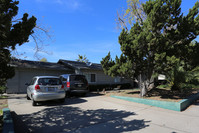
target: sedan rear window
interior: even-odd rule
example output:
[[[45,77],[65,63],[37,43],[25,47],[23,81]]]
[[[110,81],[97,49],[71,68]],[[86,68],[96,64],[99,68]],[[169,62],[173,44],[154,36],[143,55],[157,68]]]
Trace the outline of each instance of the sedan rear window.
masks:
[[[38,81],[38,85],[61,85],[62,83],[60,79],[58,78],[40,78]]]

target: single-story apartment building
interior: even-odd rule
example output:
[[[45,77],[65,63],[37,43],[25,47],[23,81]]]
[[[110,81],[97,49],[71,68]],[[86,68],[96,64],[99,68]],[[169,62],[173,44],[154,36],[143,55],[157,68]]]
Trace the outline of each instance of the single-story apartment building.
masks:
[[[75,61],[66,60],[60,59],[57,63],[47,62],[34,61],[17,59],[12,59],[11,63],[9,64],[15,68],[15,76],[7,81],[7,88],[9,88],[5,91],[8,93],[26,93],[26,83],[29,83],[34,76],[58,76],[64,74],[81,74],[85,75],[90,85],[110,84],[131,83],[133,86],[133,82],[130,80],[118,77],[111,77],[107,75],[105,75],[103,70],[101,64],[93,63],[87,63]]]
[[[65,67],[62,65],[55,63],[46,62],[34,61],[24,60],[16,59],[12,59],[11,63],[9,64],[15,68],[15,76],[7,81],[7,88],[9,88],[5,91],[8,93],[24,93],[26,92],[26,88],[27,86],[25,84],[30,82],[33,77],[36,76],[45,76],[43,75],[50,76],[58,76],[64,73],[73,73],[73,70],[70,69]]]
[[[85,75],[90,85],[91,84],[106,84],[123,83],[131,83],[131,80],[123,79],[125,78],[115,77],[113,79],[113,77],[106,75],[105,75],[102,67],[101,64],[93,63],[89,62],[89,63],[80,62],[76,61],[64,60],[60,59],[58,62],[58,64],[61,64],[65,66],[66,68],[70,68],[74,70],[76,74],[80,74]]]

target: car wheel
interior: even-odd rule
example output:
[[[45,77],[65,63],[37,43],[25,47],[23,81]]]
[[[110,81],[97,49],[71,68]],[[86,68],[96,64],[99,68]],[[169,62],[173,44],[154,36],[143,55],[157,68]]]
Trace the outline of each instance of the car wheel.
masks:
[[[68,90],[65,95],[66,98],[69,98],[70,96],[70,92]]]
[[[32,102],[32,106],[36,106],[37,104],[36,100],[35,102],[33,98]]]
[[[86,93],[82,93],[81,96],[84,97],[86,96]]]
[[[60,98],[60,103],[64,103],[65,102],[65,98],[61,99]]]
[[[26,100],[31,100],[29,96],[28,97],[28,93],[26,97],[28,99]]]

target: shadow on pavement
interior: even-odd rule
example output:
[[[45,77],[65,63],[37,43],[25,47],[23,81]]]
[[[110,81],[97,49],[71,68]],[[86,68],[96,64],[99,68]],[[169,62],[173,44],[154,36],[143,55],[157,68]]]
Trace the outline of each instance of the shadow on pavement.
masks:
[[[98,96],[102,96],[104,95],[96,92],[91,92],[87,94],[86,97],[93,97]]]
[[[85,133],[92,132],[113,132],[115,133],[125,131],[134,131],[139,130],[146,127],[150,126],[145,124],[151,121],[138,120],[136,119],[129,121],[127,121],[123,119],[129,116],[135,115],[135,113],[131,112],[114,110],[110,109],[85,110],[81,110],[81,109],[77,107],[63,106],[57,106],[59,107],[47,108],[43,110],[32,114],[22,115],[18,115],[13,112],[12,113],[13,118],[15,126],[15,132],[18,133],[27,132],[25,133],[31,132],[35,132],[39,133],[46,132],[50,133],[55,132],[87,132]]]
[[[26,98],[26,94],[7,94],[8,98],[7,96],[7,99],[22,99]]]
[[[69,98],[73,97],[71,98],[78,97],[90,97],[103,96],[105,94],[101,94],[97,92],[90,92],[88,93],[84,96],[83,96],[76,94],[77,95],[74,94],[69,97]]]
[[[39,105],[38,105],[35,107],[40,106],[46,106],[46,107],[50,106],[48,107],[53,106],[68,105],[72,105],[82,103],[87,102],[87,100],[76,97],[72,98],[66,98],[64,103],[60,103],[60,101],[59,100],[55,100],[40,102]]]

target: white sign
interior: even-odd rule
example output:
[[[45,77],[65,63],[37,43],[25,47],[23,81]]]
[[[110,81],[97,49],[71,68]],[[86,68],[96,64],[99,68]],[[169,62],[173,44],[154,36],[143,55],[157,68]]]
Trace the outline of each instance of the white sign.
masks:
[[[162,74],[159,74],[158,79],[159,80],[165,80],[166,78],[166,76]]]

